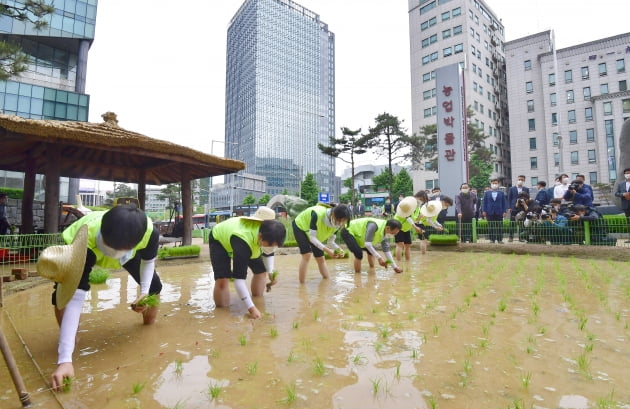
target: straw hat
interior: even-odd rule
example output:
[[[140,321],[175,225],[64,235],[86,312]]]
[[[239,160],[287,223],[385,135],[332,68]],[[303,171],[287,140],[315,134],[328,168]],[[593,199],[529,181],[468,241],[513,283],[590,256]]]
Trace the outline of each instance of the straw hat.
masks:
[[[427,217],[431,217],[435,216],[441,212],[442,208],[442,204],[440,200],[434,200],[430,201],[422,207],[420,211],[423,216]]]
[[[56,294],[56,305],[58,309],[63,309],[70,300],[75,292],[82,276],[86,259],[88,235],[88,229],[87,225],[83,225],[78,230],[71,244],[65,245],[50,246],[42,251],[37,262],[37,270],[40,276],[53,280],[57,283]]]
[[[250,220],[260,221],[267,220],[275,220],[276,215],[274,210],[268,207],[264,206],[260,206],[252,216],[243,216],[243,218]]]
[[[401,200],[398,205],[396,211],[396,216],[404,218],[411,216],[416,209],[418,204],[416,198],[412,196],[408,196]]]

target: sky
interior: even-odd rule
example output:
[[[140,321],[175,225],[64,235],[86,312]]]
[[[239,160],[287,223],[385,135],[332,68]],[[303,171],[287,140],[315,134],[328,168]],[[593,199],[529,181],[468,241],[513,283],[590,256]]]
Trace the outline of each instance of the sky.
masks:
[[[86,92],[91,96],[89,122],[102,122],[101,115],[109,110],[117,113],[120,127],[152,137],[166,140],[223,157],[226,35],[229,22],[244,0],[239,0],[101,0],[98,5],[95,38],[89,53]],[[336,128],[345,127],[367,131],[380,113],[387,112],[398,117],[408,130],[411,126],[408,0],[298,0],[297,3],[316,13],[335,35],[336,47]],[[528,0],[522,2],[511,0],[487,0],[488,5],[504,23],[507,41],[550,29],[554,30],[558,49],[628,32],[629,0]],[[346,164],[338,161],[337,175],[341,174]],[[373,158],[364,158],[359,164],[374,162]]]

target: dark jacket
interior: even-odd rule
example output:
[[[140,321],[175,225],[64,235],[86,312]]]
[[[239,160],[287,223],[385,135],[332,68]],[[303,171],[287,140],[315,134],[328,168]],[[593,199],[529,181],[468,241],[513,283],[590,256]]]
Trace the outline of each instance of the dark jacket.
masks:
[[[495,191],[489,190],[484,193],[482,207],[482,211],[488,215],[493,216],[503,215],[507,210],[507,202],[505,194],[499,190]],[[495,192],[497,193],[496,199],[493,199],[492,193]]]

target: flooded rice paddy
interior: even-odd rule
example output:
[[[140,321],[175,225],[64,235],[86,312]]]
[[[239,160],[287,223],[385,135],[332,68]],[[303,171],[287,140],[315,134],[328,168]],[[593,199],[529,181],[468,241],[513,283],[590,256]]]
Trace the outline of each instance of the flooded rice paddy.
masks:
[[[438,408],[442,409],[489,408],[630,408],[630,273],[627,263],[545,256],[462,253],[432,251],[424,255],[414,252],[402,275],[380,268],[360,274],[353,274],[351,260],[328,260],[331,280],[322,280],[312,260],[305,285],[299,285],[297,275],[299,255],[276,256],[279,282],[263,299],[254,300],[265,316],[257,321],[247,318],[232,289],[232,308],[215,309],[212,299],[213,282],[208,258],[196,263],[160,262],[159,270],[164,283],[160,315],[155,326],[141,326],[141,317],[128,309],[136,294],[136,284],[123,272],[114,272],[106,284],[93,285],[84,306],[74,363],[76,376],[69,392],[54,394],[48,390],[48,379],[55,366],[58,331],[50,303],[51,285],[43,285],[6,297],[0,323],[10,344],[35,408],[245,408]],[[21,407],[5,366],[0,363],[0,407],[10,409]]]

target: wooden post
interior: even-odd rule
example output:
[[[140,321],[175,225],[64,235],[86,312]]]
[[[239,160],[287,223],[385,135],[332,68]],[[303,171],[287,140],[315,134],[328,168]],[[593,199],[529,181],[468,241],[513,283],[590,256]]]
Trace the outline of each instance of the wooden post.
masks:
[[[61,159],[60,147],[55,144],[47,144],[46,151],[46,159],[45,190],[45,217],[44,224],[46,233],[57,233],[59,229],[60,209],[59,205],[60,179],[60,168],[59,164]]]
[[[31,405],[30,396],[26,389],[13,356],[11,352],[7,341],[0,327],[0,350],[1,350],[16,389],[23,407],[27,407]]]

